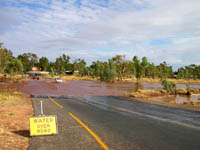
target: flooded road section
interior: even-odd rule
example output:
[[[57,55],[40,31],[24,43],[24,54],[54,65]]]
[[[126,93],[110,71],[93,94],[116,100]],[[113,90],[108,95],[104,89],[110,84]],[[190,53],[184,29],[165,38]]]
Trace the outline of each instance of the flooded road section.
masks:
[[[122,96],[132,93],[130,92],[135,92],[138,88],[145,89],[162,89],[163,87],[160,83],[140,82],[142,83],[126,82],[120,82],[112,83],[100,82],[81,80],[70,80],[65,83],[59,84],[61,83],[53,83],[53,81],[49,80],[31,80],[27,82],[27,84],[21,89],[29,94],[58,95],[106,95],[118,96]],[[190,88],[195,88],[200,89],[200,84],[189,84]],[[177,84],[177,88],[184,88],[187,86],[184,84]]]
[[[65,83],[52,83],[55,81],[51,80],[29,80],[21,90],[28,94],[39,95],[55,95],[62,96],[60,95],[67,96],[81,96],[85,95],[106,96],[128,96],[131,92],[135,92],[138,88],[145,89],[156,89],[158,90],[163,88],[161,84],[159,83],[141,82],[143,83],[125,82],[120,82],[112,83],[100,82],[81,80],[70,80]],[[190,101],[195,101],[193,102],[199,101],[200,95],[194,95],[189,97],[187,96],[170,96],[158,98],[155,99],[168,102],[170,101],[174,101],[178,104],[185,103],[183,102]],[[200,89],[200,84],[190,84],[189,87],[191,88]],[[177,88],[184,88],[187,86],[184,84],[177,84]]]
[[[111,83],[99,82],[80,80],[72,80],[68,81],[65,83],[51,83],[54,81],[36,80],[31,80],[27,82],[27,83],[22,89],[25,93],[29,94],[38,95],[70,95],[74,96],[81,95],[97,95],[101,96],[105,95],[122,96],[123,96],[130,93],[131,92],[135,91],[137,87],[135,83]]]

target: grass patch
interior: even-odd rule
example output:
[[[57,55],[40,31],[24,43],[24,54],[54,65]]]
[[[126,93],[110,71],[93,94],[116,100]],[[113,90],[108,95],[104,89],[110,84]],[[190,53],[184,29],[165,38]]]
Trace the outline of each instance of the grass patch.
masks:
[[[29,118],[34,115],[33,114],[33,110],[31,100],[29,97],[24,97],[24,94],[16,90],[18,86],[23,86],[22,84],[16,83],[5,83],[6,86],[2,87],[1,86],[0,93],[0,149],[5,150],[9,149],[16,150],[26,150],[29,144],[29,137],[27,136],[17,134],[13,134],[13,133],[17,133],[20,131],[28,131],[29,129]]]
[[[190,79],[189,80],[183,79],[166,79],[169,81],[177,83],[200,83],[200,80],[196,79],[198,80]],[[160,82],[162,81],[158,78],[152,79],[154,78],[140,78],[142,79],[138,79],[142,82]],[[138,80],[135,78],[124,78],[123,81],[130,82],[135,82]]]
[[[52,79],[59,78],[60,78],[64,81],[69,80],[86,80],[93,81],[97,81],[97,79],[95,79],[89,76],[84,76],[80,77],[82,76],[70,75],[56,75],[52,77],[50,76],[45,76]]]
[[[146,98],[159,96],[163,96],[167,94],[167,91],[163,90],[153,90],[149,89],[145,90],[140,89],[136,92],[134,92],[130,94],[131,97],[138,98]]]
[[[14,102],[18,101],[22,98],[23,94],[21,92],[15,91],[0,91],[0,104],[4,104],[4,103],[9,101],[10,102]]]
[[[145,89],[147,90],[140,89],[136,92],[131,93],[130,96],[136,98],[148,98],[161,96],[168,95],[189,95],[196,94],[200,94],[200,89],[190,89],[189,91],[185,88],[181,88],[183,89],[177,89],[175,93],[170,93],[170,94],[165,90],[159,90]]]
[[[13,75],[9,74],[5,74],[5,76],[2,74],[0,74],[0,80],[3,81],[10,80],[14,81],[23,79],[28,77],[28,75],[26,74],[17,74]]]
[[[16,115],[12,112],[7,115],[11,116]]]

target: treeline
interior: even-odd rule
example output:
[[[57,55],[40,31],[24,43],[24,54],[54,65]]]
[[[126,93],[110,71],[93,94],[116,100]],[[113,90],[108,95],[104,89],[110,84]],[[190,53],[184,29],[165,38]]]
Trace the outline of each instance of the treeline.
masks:
[[[143,57],[140,61],[137,56],[134,56],[132,60],[126,60],[125,56],[121,55],[118,55],[112,58],[105,62],[99,61],[95,61],[89,66],[87,66],[85,60],[81,59],[78,59],[72,62],[69,56],[64,54],[56,59],[56,61],[54,62],[49,61],[47,57],[43,57],[39,58],[36,54],[30,53],[25,53],[20,55],[16,57],[13,56],[12,51],[2,47],[2,43],[0,43],[0,74],[25,74],[33,68],[31,67],[37,67],[44,71],[49,71],[51,76],[58,74],[65,74],[66,71],[71,71],[72,73],[76,71],[81,76],[92,76],[93,78],[97,78],[101,80],[108,81],[123,80],[123,78],[137,78],[137,79],[145,77],[148,78],[159,78],[164,79],[168,78],[189,79],[200,79],[200,66],[193,64],[185,67],[179,68],[177,72],[173,72],[172,67],[165,62],[156,65],[153,63],[148,62],[147,57]]]

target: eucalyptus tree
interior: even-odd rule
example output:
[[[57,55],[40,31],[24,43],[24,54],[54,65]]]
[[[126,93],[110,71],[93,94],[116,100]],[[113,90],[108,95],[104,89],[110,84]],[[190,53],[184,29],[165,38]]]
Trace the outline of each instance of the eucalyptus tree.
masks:
[[[0,73],[5,73],[5,71],[9,62],[9,59],[13,57],[12,54],[11,50],[9,50],[5,48],[3,48],[3,43],[0,43]]]
[[[39,60],[38,67],[42,69],[41,70],[47,71],[47,69],[49,65],[49,61],[47,57],[41,57]]]
[[[135,73],[135,77],[138,79],[140,79],[142,76],[142,67],[140,62],[137,56],[134,56],[133,59],[134,66],[136,71]]]
[[[38,56],[36,54],[32,53],[25,53],[23,54],[22,54],[17,57],[22,63],[24,67],[24,72],[27,72],[33,69],[31,68],[34,67],[38,65]]]

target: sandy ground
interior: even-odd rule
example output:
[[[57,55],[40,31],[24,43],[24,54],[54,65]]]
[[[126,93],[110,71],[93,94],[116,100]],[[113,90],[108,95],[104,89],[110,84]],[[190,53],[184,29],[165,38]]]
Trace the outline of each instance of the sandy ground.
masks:
[[[28,147],[29,143],[29,137],[30,139],[29,132],[29,119],[33,114],[32,103],[30,99],[31,98],[25,97],[22,95],[20,98],[8,97],[8,99],[2,103],[0,105],[0,150],[24,150]],[[22,86],[22,84],[14,84],[8,83],[10,84],[5,84],[0,88],[0,92],[6,91],[11,93],[17,90],[14,89],[18,86]]]

